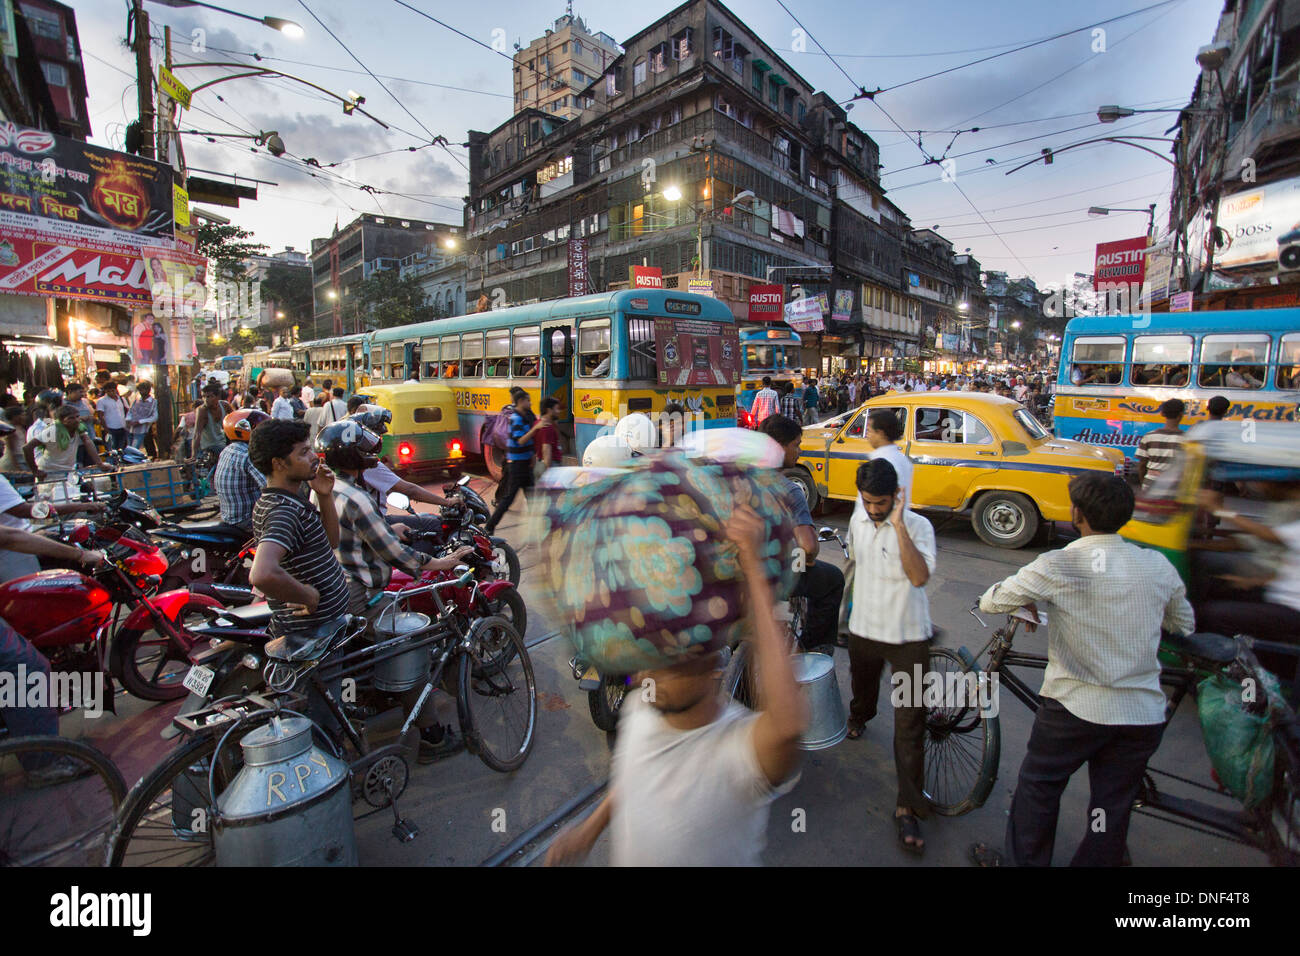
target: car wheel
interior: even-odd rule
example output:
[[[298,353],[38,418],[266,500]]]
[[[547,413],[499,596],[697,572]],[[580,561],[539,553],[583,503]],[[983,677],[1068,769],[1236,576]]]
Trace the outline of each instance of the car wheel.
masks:
[[[986,493],[980,497],[975,506],[972,518],[975,532],[986,543],[993,546],[1011,549],[1018,549],[1030,543],[1037,533],[1040,521],[1036,507],[1030,498],[1020,493],[996,491]]]
[[[814,512],[819,503],[819,496],[814,482],[810,474],[802,468],[791,468],[784,471],[785,476],[794,482],[804,494],[807,501],[810,512]]]

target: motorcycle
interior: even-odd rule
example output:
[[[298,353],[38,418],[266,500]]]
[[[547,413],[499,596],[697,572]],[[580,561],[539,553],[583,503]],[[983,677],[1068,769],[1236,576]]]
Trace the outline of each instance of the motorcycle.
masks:
[[[241,586],[248,584],[255,542],[250,533],[236,526],[220,521],[186,524],[165,524],[151,531],[154,536],[167,542],[165,549],[172,560],[163,581],[166,587],[190,587],[199,583],[213,583]]]
[[[444,495],[458,494],[461,502],[444,506],[439,514],[440,524],[438,530],[418,532],[417,550],[435,555],[449,546],[474,546],[477,552],[490,559],[490,566],[474,565],[477,578],[481,581],[496,579],[506,579],[517,588],[522,574],[517,552],[505,539],[487,535],[478,524],[490,518],[491,511],[485,501],[469,486],[470,476],[463,476],[458,482],[442,486]],[[407,495],[394,491],[386,497],[390,507],[416,514]]]
[[[154,593],[168,563],[156,546],[123,532],[102,547],[109,559],[90,573],[69,569],[45,570],[0,584],[0,616],[47,657],[54,673],[96,673],[106,675],[110,710],[114,678],[135,696],[152,701],[174,700],[184,695],[180,670],[169,665],[185,663],[192,640],[185,632],[202,609],[221,606],[216,599],[184,590]],[[92,546],[100,544],[99,531],[90,521],[72,530],[71,542]]]

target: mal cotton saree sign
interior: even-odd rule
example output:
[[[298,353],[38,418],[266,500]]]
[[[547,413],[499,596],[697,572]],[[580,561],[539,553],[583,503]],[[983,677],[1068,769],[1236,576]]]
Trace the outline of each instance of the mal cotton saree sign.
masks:
[[[739,342],[737,328],[700,320],[675,319],[655,319],[655,333],[659,383],[675,387],[735,385],[739,380]]]

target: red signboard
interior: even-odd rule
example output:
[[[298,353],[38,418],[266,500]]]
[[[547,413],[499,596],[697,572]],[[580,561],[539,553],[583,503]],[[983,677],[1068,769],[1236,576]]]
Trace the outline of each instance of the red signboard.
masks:
[[[1144,281],[1148,240],[1146,236],[1136,238],[1097,244],[1094,274],[1094,289],[1100,289],[1103,284],[1140,284]]]
[[[568,243],[568,263],[569,297],[587,295],[588,287],[588,240],[584,238],[569,238]]]
[[[732,385],[739,383],[740,359],[738,331],[735,326],[697,320],[658,317],[655,321],[656,347],[660,384],[674,387]]]
[[[783,317],[784,293],[784,287],[779,284],[752,284],[749,289],[749,322],[772,322],[781,321]]]
[[[630,266],[629,271],[630,288],[654,288],[659,289],[663,288],[662,269],[658,267],[636,266]]]

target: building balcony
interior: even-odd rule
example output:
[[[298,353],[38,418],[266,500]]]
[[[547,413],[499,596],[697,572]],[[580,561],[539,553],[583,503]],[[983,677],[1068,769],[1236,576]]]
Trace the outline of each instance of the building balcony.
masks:
[[[1294,82],[1277,88],[1258,102],[1243,122],[1230,128],[1231,143],[1225,168],[1227,174],[1234,176],[1241,170],[1243,159],[1258,158],[1272,148],[1300,139],[1300,82]]]

